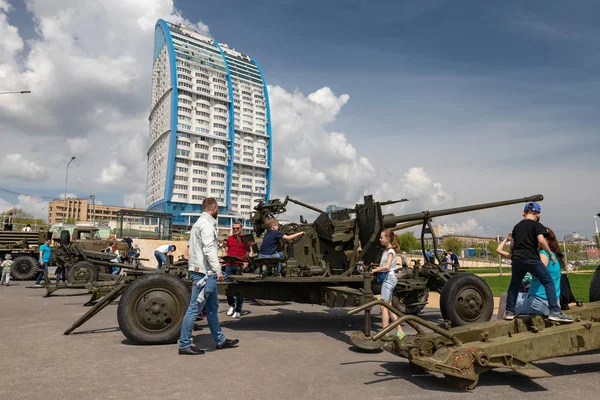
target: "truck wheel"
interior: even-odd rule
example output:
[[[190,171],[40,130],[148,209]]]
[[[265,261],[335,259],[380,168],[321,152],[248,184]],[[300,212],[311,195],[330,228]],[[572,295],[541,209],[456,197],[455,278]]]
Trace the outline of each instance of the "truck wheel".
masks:
[[[599,265],[593,276],[590,284],[589,297],[589,301],[591,302],[600,301],[600,267]]]
[[[460,274],[454,276],[445,283],[440,298],[440,307],[443,318],[450,321],[453,326],[461,326],[473,323],[489,321],[493,313],[494,304],[493,297],[491,290],[485,281],[476,275],[464,273]]]
[[[164,273],[152,273],[143,276],[132,282],[122,295],[118,305],[117,315],[119,326],[123,334],[133,343],[139,345],[175,344],[179,338],[182,320],[190,301],[190,291],[184,282],[180,279]]]
[[[79,261],[68,268],[67,275],[67,281],[72,284],[82,284],[87,283],[98,280],[98,268],[93,264],[87,261]]]
[[[15,258],[12,268],[11,273],[12,278],[16,280],[31,280],[36,276],[38,272],[36,271],[37,265],[34,259],[26,256],[24,256]]]
[[[412,305],[409,304],[418,303],[427,303],[429,295],[429,291],[422,291],[420,292],[410,292],[406,294],[402,297],[394,296],[392,299],[392,306],[399,310],[404,314],[417,315],[424,308],[426,304]]]
[[[60,244],[66,246],[70,244],[70,232],[67,230],[62,230],[60,234]]]

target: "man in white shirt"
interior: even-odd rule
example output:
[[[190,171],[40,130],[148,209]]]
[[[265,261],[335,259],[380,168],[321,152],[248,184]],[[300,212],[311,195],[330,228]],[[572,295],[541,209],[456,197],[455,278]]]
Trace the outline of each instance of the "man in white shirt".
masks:
[[[20,231],[25,232],[31,232],[32,228],[31,230],[31,225],[29,224],[27,224],[26,227],[22,228],[22,230]]]
[[[155,250],[154,255],[158,262],[158,269],[161,269],[163,264],[166,264],[167,260],[166,256],[167,256],[168,253],[176,251],[176,246],[174,245],[161,245]]]
[[[204,199],[202,206],[203,212],[190,231],[188,272],[192,282],[192,290],[190,304],[183,318],[179,343],[179,355],[192,355],[205,354],[204,350],[199,349],[192,345],[192,335],[195,321],[201,308],[206,308],[208,324],[217,349],[223,349],[236,346],[240,340],[226,339],[221,330],[217,314],[219,305],[217,289],[217,281],[223,281],[223,276],[217,255],[218,247],[218,238],[216,229],[218,212],[218,202],[213,198],[209,197]],[[204,296],[198,296],[203,292]]]

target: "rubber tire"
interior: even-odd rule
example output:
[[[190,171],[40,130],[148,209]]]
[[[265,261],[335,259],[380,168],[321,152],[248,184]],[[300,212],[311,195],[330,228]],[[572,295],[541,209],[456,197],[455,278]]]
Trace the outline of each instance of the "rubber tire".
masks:
[[[443,318],[450,321],[453,326],[462,326],[474,323],[490,321],[493,314],[494,304],[493,294],[485,281],[481,278],[473,274],[465,273],[453,276],[445,283],[440,296],[440,308]],[[477,318],[463,319],[455,307],[455,303],[461,291],[468,288],[473,289],[480,293],[483,301],[483,304]]]
[[[27,256],[22,256],[16,258],[12,267],[11,274],[12,279],[17,280],[31,280],[39,273],[35,270],[38,266],[35,259]],[[19,267],[21,264],[23,268],[26,268],[26,272],[22,273],[18,272]]]
[[[599,265],[594,273],[590,283],[589,298],[590,303],[591,302],[600,301],[600,267]]]
[[[180,279],[174,276],[164,273],[149,273],[133,281],[127,288],[122,295],[119,302],[117,312],[118,323],[121,330],[128,340],[137,345],[150,345],[171,344],[176,343],[180,336],[181,324],[185,313],[190,302],[191,293],[189,287]],[[172,320],[167,327],[159,331],[154,331],[140,326],[131,308],[134,307],[152,292],[152,289],[164,291],[166,289],[175,297],[178,303],[172,316]]]
[[[99,273],[97,266],[96,266],[90,262],[86,261],[79,261],[74,264],[68,268],[67,273],[67,282],[71,284],[79,284],[93,282],[98,281],[98,277]],[[80,280],[76,280],[75,275],[76,270],[82,268],[87,268],[91,270],[91,279],[84,281]]]
[[[66,246],[70,244],[70,232],[67,230],[62,230],[60,234],[60,244]]]
[[[421,305],[413,306],[406,307],[404,303],[395,295],[392,299],[392,306],[399,310],[404,314],[414,315],[418,315],[425,307],[425,305]],[[415,302],[428,302],[429,292],[427,291],[423,291]],[[414,297],[414,293],[410,293],[407,297]]]

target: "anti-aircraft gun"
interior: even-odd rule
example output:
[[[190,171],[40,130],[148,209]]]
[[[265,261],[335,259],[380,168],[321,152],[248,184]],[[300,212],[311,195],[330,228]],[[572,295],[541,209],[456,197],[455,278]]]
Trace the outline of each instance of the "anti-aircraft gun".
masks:
[[[383,229],[397,229],[418,225],[429,228],[431,219],[435,217],[515,204],[543,200],[541,195],[443,210],[403,215],[383,214],[382,207],[407,200],[375,202],[371,195],[364,197],[364,203],[329,213],[289,197],[258,203],[252,216],[254,231],[257,236],[264,232],[266,218],[284,213],[289,201],[318,213],[317,218],[310,224],[301,216],[300,222],[283,225],[280,229],[285,235],[301,231],[306,233],[289,243],[282,243],[285,259],[270,260],[283,265],[280,273],[277,268],[271,268],[271,273],[244,273],[234,276],[232,282],[218,283],[219,294],[231,296],[239,295],[249,298],[325,305],[329,307],[357,307],[373,301],[380,290],[380,286],[368,271],[369,266],[378,261],[384,249],[378,239]],[[155,344],[174,343],[179,336],[181,323],[190,295],[186,284],[187,262],[181,262],[155,273],[145,273],[141,271],[127,271],[113,291],[106,295],[65,333],[70,333],[116,298],[121,296],[117,313],[120,329],[131,342],[138,344]],[[393,305],[404,314],[417,313],[427,304],[428,294],[431,290],[439,292],[442,315],[453,327],[490,320],[493,310],[493,296],[485,281],[475,275],[445,270],[435,263],[423,266],[415,265],[412,275],[399,278]],[[371,340],[371,319],[368,309],[365,313],[365,330],[350,337],[353,344],[364,349],[380,348],[381,343]],[[268,261],[251,256],[249,264],[258,267]],[[365,266],[362,272],[356,268],[359,263]]]
[[[353,208],[346,208],[329,213],[297,200],[287,197],[282,201],[275,199],[267,203],[260,202],[255,208],[252,218],[255,235],[261,235],[265,230],[265,220],[269,217],[274,217],[286,211],[288,202],[297,204],[319,214],[313,223],[308,223],[301,217],[300,224],[290,223],[279,227],[283,234],[289,235],[302,230],[306,234],[290,243],[282,243],[282,248],[287,258],[283,270],[286,276],[322,276],[339,275],[348,276],[355,272],[355,267],[359,261],[367,265],[378,261],[384,249],[379,240],[381,232],[386,229],[400,230],[422,224],[422,240],[427,231],[432,234],[434,247],[437,251],[437,241],[431,225],[431,220],[437,217],[480,210],[533,201],[543,201],[543,195],[537,195],[521,198],[434,211],[426,211],[405,215],[383,214],[382,207],[393,204],[408,201],[407,199],[382,202],[374,202],[372,195],[366,195],[362,204],[358,204]]]

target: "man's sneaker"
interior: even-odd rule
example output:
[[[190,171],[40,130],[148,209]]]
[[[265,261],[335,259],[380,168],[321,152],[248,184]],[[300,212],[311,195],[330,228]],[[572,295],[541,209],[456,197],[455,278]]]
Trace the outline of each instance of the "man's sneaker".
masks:
[[[574,321],[573,317],[569,316],[561,311],[552,312],[551,310],[549,317],[547,318],[552,321],[555,321],[565,323],[571,323]]]
[[[515,313],[511,311],[506,311],[504,316],[504,320],[514,320],[515,316]]]
[[[228,339],[224,339],[226,340],[219,345],[217,345],[217,350],[229,348],[234,347],[239,343],[239,340],[237,339],[232,339],[234,340]]]
[[[192,346],[182,349],[180,347],[178,354],[181,355],[200,355],[205,354],[205,351],[197,348],[198,347]]]
[[[34,287],[35,286],[36,287],[40,287],[43,286],[39,283],[35,283]]]
[[[405,337],[406,335],[406,333],[402,332],[396,332],[396,337],[399,339],[401,339]]]
[[[228,316],[232,316],[234,314],[235,310],[236,309],[232,306],[230,306],[226,314]]]
[[[241,314],[240,316],[240,312],[234,312],[233,316],[231,317],[235,319],[240,318]]]

